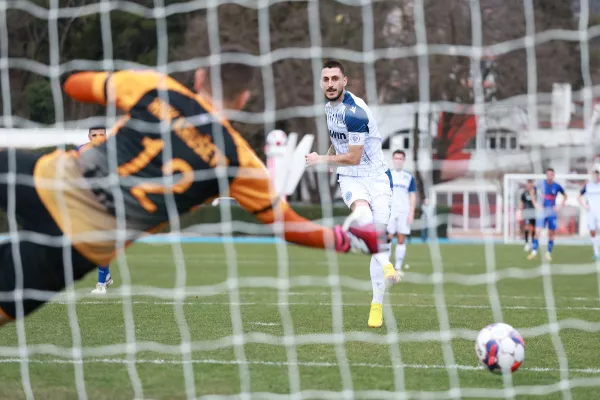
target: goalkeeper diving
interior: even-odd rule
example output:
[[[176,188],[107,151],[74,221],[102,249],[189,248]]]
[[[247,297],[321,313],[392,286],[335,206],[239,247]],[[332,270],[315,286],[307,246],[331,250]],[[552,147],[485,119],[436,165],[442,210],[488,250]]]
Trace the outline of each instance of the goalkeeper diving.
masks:
[[[77,101],[106,105],[114,105],[125,114],[112,129],[106,140],[88,145],[80,151],[58,151],[41,156],[22,150],[0,149],[0,207],[15,216],[22,228],[19,243],[5,242],[0,247],[0,325],[31,313],[72,282],[80,279],[99,265],[108,265],[116,255],[143,234],[155,232],[174,218],[221,196],[232,196],[247,211],[268,224],[280,219],[284,222],[284,238],[291,243],[318,248],[331,248],[339,252],[377,253],[386,233],[369,225],[359,226],[350,222],[358,217],[351,214],[344,227],[326,228],[300,217],[273,191],[267,170],[243,138],[222,116],[222,110],[241,110],[249,99],[253,72],[250,66],[226,62],[220,69],[222,102],[213,101],[210,72],[200,68],[194,75],[194,92],[171,78],[153,71],[83,72],[73,74],[64,82],[64,91]],[[17,173],[17,182],[11,181],[9,173]],[[21,303],[20,296],[20,288],[26,289]]]

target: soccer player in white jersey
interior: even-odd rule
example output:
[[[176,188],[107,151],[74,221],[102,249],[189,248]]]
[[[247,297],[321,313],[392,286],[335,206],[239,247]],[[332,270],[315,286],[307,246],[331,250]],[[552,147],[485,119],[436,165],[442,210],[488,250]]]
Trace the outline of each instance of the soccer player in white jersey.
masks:
[[[404,151],[400,150],[395,150],[392,157],[394,166],[391,173],[392,175],[393,188],[391,214],[390,220],[388,224],[388,232],[391,240],[395,234],[397,241],[395,255],[395,269],[399,271],[401,270],[406,253],[406,236],[410,234],[414,216],[416,201],[416,186],[414,176],[403,169],[406,155]]]
[[[593,259],[598,260],[600,256],[600,246],[599,239],[596,235],[596,233],[600,228],[600,167],[594,167],[592,174],[592,180],[586,183],[581,190],[577,200],[588,213],[588,226],[593,247],[594,255]],[[584,194],[586,196],[587,202],[583,199]]]
[[[373,223],[387,226],[390,217],[391,197],[391,175],[383,156],[382,147],[382,139],[370,110],[364,101],[344,89],[348,81],[341,63],[334,61],[328,61],[323,65],[320,82],[321,87],[328,102],[325,107],[330,138],[336,154],[319,155],[314,152],[306,156],[307,166],[326,164],[337,166],[338,180],[343,198],[348,207],[364,217],[363,223]],[[382,304],[386,286],[399,282],[402,275],[390,264],[387,244],[380,253],[373,255],[370,264],[370,272],[373,290],[373,295],[368,323],[368,327],[379,328],[383,323]]]

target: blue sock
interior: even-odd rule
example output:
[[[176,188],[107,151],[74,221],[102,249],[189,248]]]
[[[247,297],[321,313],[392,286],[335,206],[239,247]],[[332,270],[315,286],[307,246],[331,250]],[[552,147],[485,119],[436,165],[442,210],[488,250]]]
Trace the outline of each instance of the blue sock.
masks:
[[[555,240],[549,240],[548,243],[547,247],[548,253],[551,253],[553,249],[554,241]]]
[[[106,266],[99,266],[98,269],[98,283],[104,284],[106,282],[107,278],[110,274],[109,270],[109,266],[108,265]]]
[[[532,241],[533,244],[532,249],[533,251],[537,251],[539,246],[539,242],[537,238],[534,238]]]

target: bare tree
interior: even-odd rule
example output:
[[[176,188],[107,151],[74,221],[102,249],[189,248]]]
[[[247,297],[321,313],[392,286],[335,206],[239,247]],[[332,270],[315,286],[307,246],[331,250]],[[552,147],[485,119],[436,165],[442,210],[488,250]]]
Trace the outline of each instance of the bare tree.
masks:
[[[482,62],[481,75],[473,75],[471,58],[440,55],[430,56],[429,68],[430,98],[434,100],[446,100],[464,104],[457,112],[444,112],[439,116],[437,136],[434,144],[435,158],[439,161],[468,156],[462,151],[472,140],[477,130],[475,120],[470,107],[474,100],[473,85],[486,85],[485,81],[473,82],[473,78],[485,79],[487,72],[495,72],[494,90],[483,92],[494,95],[486,97],[483,101],[490,101],[492,97],[504,98],[527,93],[528,83],[526,50],[518,44],[514,50]],[[441,43],[451,45],[470,45],[472,34],[470,20],[472,4],[459,0],[452,0],[441,3],[433,1],[426,2],[426,22],[428,43]],[[537,92],[550,91],[554,82],[569,82],[576,87],[581,83],[579,51],[573,42],[551,42],[537,45],[535,49]],[[526,17],[522,1],[518,0],[499,1],[495,0],[482,0],[480,10],[483,20],[482,38],[485,45],[525,38],[526,33]],[[534,0],[534,23],[538,32],[550,29],[572,29],[576,26],[567,0]],[[433,173],[433,184],[442,181],[442,170]]]

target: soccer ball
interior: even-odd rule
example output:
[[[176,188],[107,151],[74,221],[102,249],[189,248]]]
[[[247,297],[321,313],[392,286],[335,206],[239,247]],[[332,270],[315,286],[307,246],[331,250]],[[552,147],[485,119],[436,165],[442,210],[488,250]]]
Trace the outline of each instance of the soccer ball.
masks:
[[[267,135],[266,142],[267,146],[273,146],[277,147],[286,145],[287,139],[287,135],[284,131],[280,130],[273,130]]]
[[[514,328],[507,324],[503,323],[496,323],[487,326],[480,331],[477,337],[475,345],[475,349],[477,356],[482,364],[488,368],[492,373],[514,372],[519,368],[524,360],[525,346],[523,338]]]

